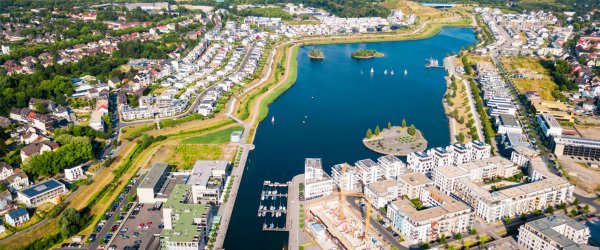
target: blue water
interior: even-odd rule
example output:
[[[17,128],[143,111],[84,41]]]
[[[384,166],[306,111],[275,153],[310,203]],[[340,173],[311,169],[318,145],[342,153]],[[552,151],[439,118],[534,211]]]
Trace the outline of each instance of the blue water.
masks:
[[[449,144],[448,122],[442,106],[442,100],[445,90],[445,72],[442,68],[428,69],[424,67],[427,58],[434,57],[442,63],[443,57],[452,52],[458,52],[461,48],[476,42],[474,30],[466,28],[446,28],[439,34],[427,40],[308,46],[300,48],[298,58],[298,78],[296,83],[270,106],[268,118],[259,124],[255,141],[256,149],[250,154],[226,237],[224,249],[278,249],[287,248],[287,232],[262,232],[264,220],[256,216],[263,180],[285,182],[303,171],[305,157],[323,158],[324,167],[328,173],[334,164],[345,162],[352,164],[358,160],[369,158],[375,159],[380,155],[365,148],[361,142],[368,128],[385,127],[389,121],[396,125],[404,118],[422,131],[431,148]],[[385,57],[363,60],[351,59],[350,54],[358,48],[374,49],[383,53]],[[306,56],[309,50],[315,47],[323,51],[327,58],[322,61],[312,61]],[[372,77],[369,72],[372,67],[375,71]],[[395,71],[395,75],[390,75],[391,68]],[[383,75],[386,68],[389,75]],[[270,122],[274,115],[275,123]],[[405,68],[409,74],[404,75]]]

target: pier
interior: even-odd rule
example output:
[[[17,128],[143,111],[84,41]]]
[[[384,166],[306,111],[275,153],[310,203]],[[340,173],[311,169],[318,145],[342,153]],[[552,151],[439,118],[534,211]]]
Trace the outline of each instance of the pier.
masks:
[[[257,214],[258,218],[264,218],[263,231],[288,231],[286,224],[288,198],[288,187],[289,183],[283,183],[264,181],[263,184],[263,188],[261,192],[261,197]]]

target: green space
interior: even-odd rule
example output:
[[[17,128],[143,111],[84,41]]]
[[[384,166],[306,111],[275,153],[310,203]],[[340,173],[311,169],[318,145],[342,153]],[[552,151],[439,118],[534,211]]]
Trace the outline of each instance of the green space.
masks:
[[[122,128],[122,132],[121,134],[122,138],[126,139],[127,140],[131,140],[136,138],[147,132],[155,129],[155,124],[139,124],[141,125],[136,125],[124,127]]]
[[[194,163],[198,160],[219,160],[222,155],[222,151],[219,146],[209,145],[179,145],[175,147],[175,151],[176,155],[170,158],[171,160],[170,164],[179,166],[186,170],[192,169]]]
[[[204,119],[204,116],[200,114],[191,114],[187,116],[182,118],[176,119],[169,119],[160,121],[160,124],[161,128],[172,127],[180,124],[183,123],[195,120],[199,120]]]
[[[232,132],[237,131],[243,131],[243,127],[239,126],[235,126],[223,130],[208,134],[200,136],[193,137],[182,140],[182,144],[217,144],[226,143],[230,141],[230,137]]]
[[[358,59],[363,59],[377,57],[383,57],[384,55],[384,54],[375,50],[369,49],[358,49],[351,54],[352,57]]]
[[[312,49],[308,52],[308,56],[312,59],[323,59],[325,57],[323,51],[322,51],[318,49]]]

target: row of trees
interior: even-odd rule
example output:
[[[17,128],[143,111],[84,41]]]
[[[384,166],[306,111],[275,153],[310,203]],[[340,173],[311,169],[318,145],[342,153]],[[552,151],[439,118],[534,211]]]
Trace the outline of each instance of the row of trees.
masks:
[[[294,17],[292,15],[280,8],[251,8],[247,9],[243,9],[239,11],[238,10],[238,15],[243,16],[256,16],[265,17],[280,18],[284,20],[290,20]]]
[[[372,137],[374,135],[379,135],[381,131],[379,125],[377,125],[374,130],[374,132],[369,128],[366,133],[366,138],[368,139]],[[411,136],[415,136],[417,131],[416,127],[412,124],[408,127],[407,131]],[[406,128],[407,126],[406,120],[404,119],[402,119],[401,126],[402,128]],[[388,122],[387,124],[387,128],[390,129],[391,129],[392,125],[391,122]]]
[[[77,165],[93,158],[93,149],[90,139],[86,137],[76,137],[68,135],[64,135],[56,138],[58,141],[64,143],[61,147],[54,151],[50,151],[29,157],[21,166],[23,170],[34,177],[49,176],[55,175],[65,168]]]

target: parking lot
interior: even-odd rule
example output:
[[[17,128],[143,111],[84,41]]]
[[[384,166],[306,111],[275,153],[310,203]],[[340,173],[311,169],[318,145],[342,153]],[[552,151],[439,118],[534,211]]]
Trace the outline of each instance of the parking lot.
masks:
[[[130,215],[123,223],[119,232],[115,232],[115,237],[110,246],[116,249],[153,249],[148,246],[153,245],[152,247],[158,247],[160,244],[151,244],[152,240],[157,242],[158,238],[153,240],[153,236],[159,236],[162,228],[162,209],[154,210],[152,204],[138,204],[134,210]]]

